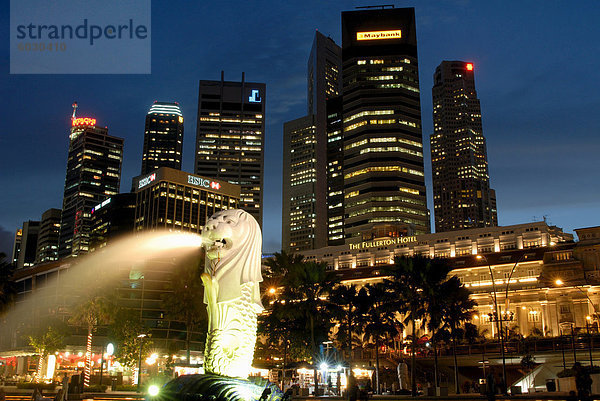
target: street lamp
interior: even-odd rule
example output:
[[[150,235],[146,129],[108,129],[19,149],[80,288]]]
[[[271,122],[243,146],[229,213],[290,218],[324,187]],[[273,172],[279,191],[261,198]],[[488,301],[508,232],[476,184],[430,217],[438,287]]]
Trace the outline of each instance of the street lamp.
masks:
[[[498,332],[499,336],[499,340],[501,349],[502,362],[503,372],[504,388],[506,388],[507,379],[506,372],[505,352],[504,345],[504,337],[502,325],[502,318],[499,309],[497,301],[497,293],[492,269],[490,264],[486,256],[482,255],[477,255],[476,259],[480,260],[483,259],[487,263],[490,275],[492,280],[493,298],[495,309],[495,315]]]
[[[138,392],[140,392],[141,382],[141,375],[142,357],[142,353],[144,341],[148,336],[148,335],[144,333],[137,336],[140,340],[140,349],[139,353],[138,370],[137,391]]]

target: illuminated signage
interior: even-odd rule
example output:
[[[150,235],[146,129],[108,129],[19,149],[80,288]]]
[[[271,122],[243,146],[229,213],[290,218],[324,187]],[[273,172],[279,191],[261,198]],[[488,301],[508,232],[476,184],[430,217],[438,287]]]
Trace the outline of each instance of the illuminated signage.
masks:
[[[138,181],[138,189],[139,189],[145,186],[154,181],[155,181],[156,177],[156,174],[154,173]]]
[[[361,32],[357,32],[357,40],[361,41],[362,40],[370,40],[393,39],[401,39],[401,30],[389,30],[387,31],[379,31]]]
[[[221,184],[217,182],[206,179],[199,177],[188,175],[188,183],[194,185],[212,189],[219,190],[221,186]]]
[[[468,71],[472,71],[474,67],[472,63],[468,63],[466,64],[466,68]]]
[[[409,236],[407,237],[402,237],[386,239],[370,241],[363,242],[355,244],[349,244],[349,250],[356,250],[369,248],[376,247],[393,245],[410,243],[417,242],[417,236]]]
[[[85,118],[76,118],[72,119],[72,126],[95,126],[96,122],[96,120],[97,119],[84,117]]]
[[[105,206],[111,202],[111,198],[108,198],[101,203],[97,205],[92,209],[92,213],[93,213],[98,210]]]
[[[261,98],[259,94],[259,90],[251,90],[251,94],[249,97],[249,102],[254,103],[259,103],[261,102]]]

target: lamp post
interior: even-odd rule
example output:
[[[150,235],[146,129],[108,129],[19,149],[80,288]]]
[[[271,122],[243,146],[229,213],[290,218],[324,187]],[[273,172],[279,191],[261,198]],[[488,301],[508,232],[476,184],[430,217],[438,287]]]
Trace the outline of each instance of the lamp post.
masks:
[[[140,339],[140,349],[139,353],[138,370],[137,391],[138,392],[140,392],[141,382],[141,376],[142,356],[142,351],[145,338],[149,335],[145,334],[141,334],[136,337]]]
[[[497,295],[494,276],[491,266],[487,258],[483,255],[477,255],[476,258],[485,260],[488,266],[489,271],[492,281],[493,298],[495,309],[495,318],[497,325],[501,350],[502,361],[503,375],[503,379],[505,384],[504,388],[506,388],[507,379],[506,372],[505,352],[504,345],[504,337],[502,325],[502,317],[500,313],[497,301]]]
[[[100,386],[102,386],[103,376],[104,352],[106,348],[106,354],[109,356],[113,355],[114,351],[114,346],[112,343],[108,343],[106,346],[102,346],[101,354],[100,371]]]
[[[592,346],[592,341],[591,334],[589,328],[589,323],[592,319],[592,316],[587,315],[586,318],[586,330],[588,338],[588,347],[589,351],[590,367],[593,367]],[[584,291],[581,287],[576,285],[571,285],[583,294],[591,305],[594,311],[594,317],[598,318],[599,315],[596,307],[592,300],[588,297],[587,291]],[[563,286],[565,282],[561,279],[556,279],[554,283],[558,286]],[[575,356],[574,332],[572,325],[572,333],[574,354]],[[576,355],[575,358],[576,361]]]

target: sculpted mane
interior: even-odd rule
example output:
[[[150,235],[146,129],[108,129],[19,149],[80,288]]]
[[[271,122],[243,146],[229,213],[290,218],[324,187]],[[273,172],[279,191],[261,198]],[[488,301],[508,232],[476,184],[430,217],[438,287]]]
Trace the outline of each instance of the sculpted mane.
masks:
[[[259,312],[263,309],[261,301],[258,283],[262,281],[261,266],[261,259],[262,237],[260,227],[254,218],[246,212],[241,210],[225,210],[212,216],[207,223],[206,227],[216,227],[213,236],[218,236],[223,232],[225,245],[219,250],[211,254],[207,253],[205,267],[205,272],[212,276],[218,283],[219,289],[216,300],[218,303],[229,302],[241,298],[241,285],[247,283],[256,283],[253,289],[252,300]],[[219,231],[222,226],[226,227]],[[206,296],[204,300],[207,303]]]

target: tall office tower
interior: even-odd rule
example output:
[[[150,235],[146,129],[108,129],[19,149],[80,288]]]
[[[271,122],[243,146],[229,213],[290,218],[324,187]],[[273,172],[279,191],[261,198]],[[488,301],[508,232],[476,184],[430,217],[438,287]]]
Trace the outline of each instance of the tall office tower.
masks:
[[[426,202],[422,140],[416,29],[413,8],[392,9],[384,9],[342,12],[343,105],[343,151],[344,197],[345,203],[344,234],[347,242],[378,237],[392,237],[410,234],[429,233],[429,217]]]
[[[23,223],[22,230],[21,229],[22,234],[21,238],[20,249],[16,263],[16,268],[21,269],[25,267],[30,267],[35,264],[36,252],[40,227],[40,221],[32,221],[30,220]]]
[[[123,235],[129,234],[133,233],[135,216],[136,198],[136,194],[131,192],[118,194],[109,198],[98,204],[92,209],[91,230],[89,246],[89,251],[93,252],[106,246],[116,239]]]
[[[51,208],[44,212],[42,216],[37,244],[37,248],[35,262],[37,264],[58,260],[58,251],[61,217],[62,211],[59,209]]]
[[[71,132],[64,192],[60,234],[59,239],[59,258],[70,256],[75,257],[88,252],[91,226],[91,211],[93,207],[107,198],[117,194],[119,191],[124,139],[108,135],[108,128],[96,126],[96,120],[91,118],[73,118]]]
[[[284,142],[282,230],[282,248],[287,251],[299,251],[324,247],[328,245],[327,234],[328,192],[327,181],[327,100],[341,93],[341,48],[330,38],[317,31],[313,43],[308,62],[307,76],[308,80],[308,116],[284,123]]]
[[[433,97],[433,111],[434,131],[430,138],[431,146],[435,226],[437,232],[498,225],[497,216],[495,191],[490,189],[485,139],[482,133],[481,111],[480,104],[475,88],[473,64],[460,61],[443,61],[436,69],[434,76]]]
[[[14,267],[16,267],[21,249],[22,239],[22,228],[16,229],[12,252],[11,263]]]
[[[141,175],[146,174],[160,167],[168,167],[181,170],[184,124],[183,116],[178,103],[169,103],[155,101],[146,116],[143,153]]]
[[[342,96],[330,98],[327,102],[327,181],[327,237],[329,246],[342,245],[345,243],[344,229],[343,225],[344,221],[344,187],[343,162],[342,111]]]
[[[195,173],[236,184],[241,186],[240,208],[253,215],[262,227],[263,205],[263,189],[266,85],[262,83],[246,82],[243,73],[241,82],[225,81],[223,71],[220,81],[199,81],[198,115],[195,163]]]
[[[306,250],[315,249],[317,225],[317,210],[319,206],[316,198],[318,180],[324,178],[318,176],[316,168],[317,161],[315,156],[317,149],[315,116],[312,114],[295,120],[284,123],[283,136],[283,188],[282,231],[282,249],[289,252],[296,252]]]
[[[239,208],[240,192],[240,186],[226,182],[189,174],[185,172],[168,168],[160,168],[149,174],[133,178],[133,186],[135,194],[135,212],[134,231],[165,229],[172,231],[188,231],[197,233],[201,232],[208,219],[215,213],[224,210]]]

